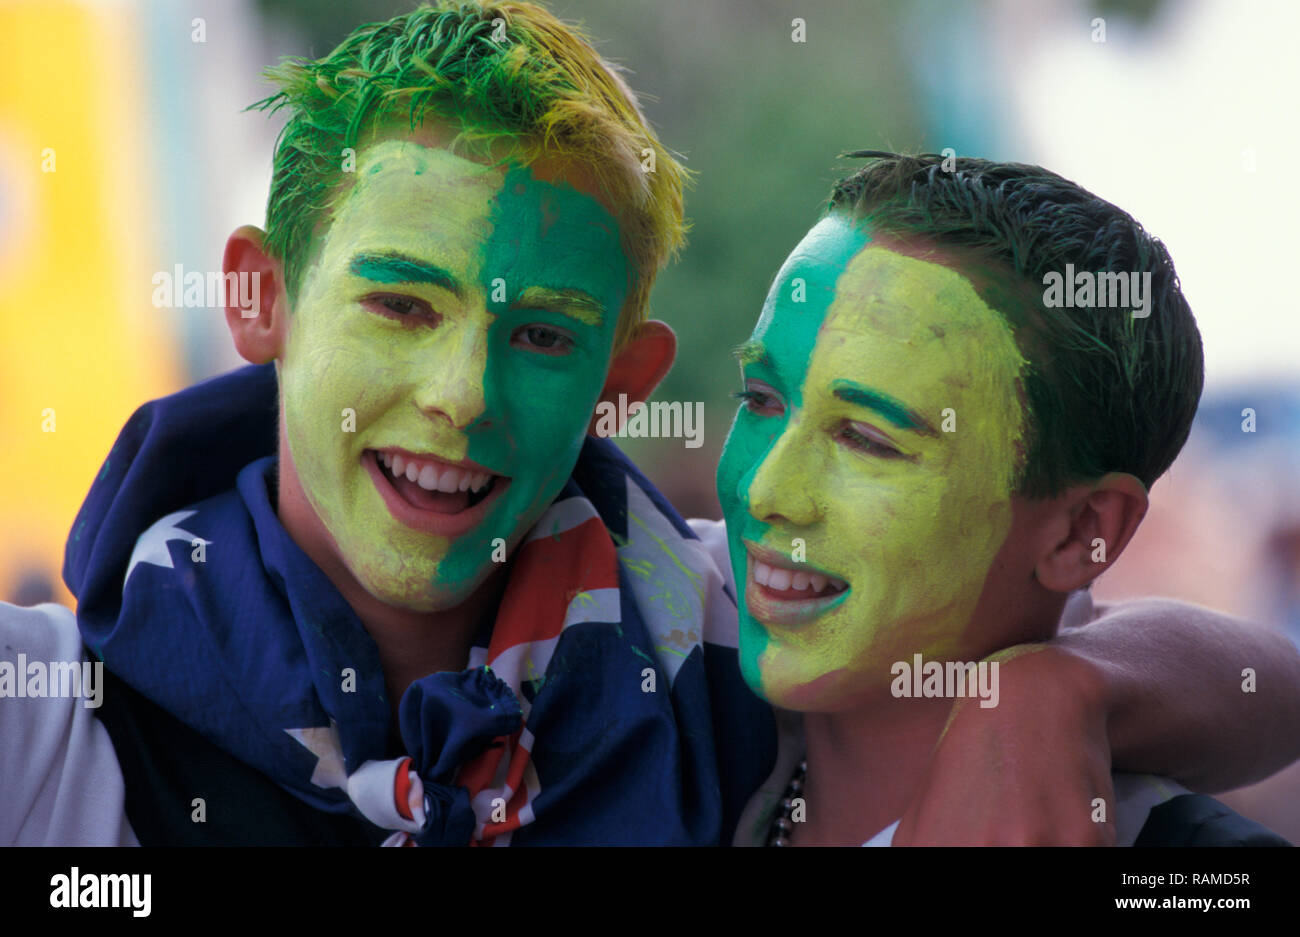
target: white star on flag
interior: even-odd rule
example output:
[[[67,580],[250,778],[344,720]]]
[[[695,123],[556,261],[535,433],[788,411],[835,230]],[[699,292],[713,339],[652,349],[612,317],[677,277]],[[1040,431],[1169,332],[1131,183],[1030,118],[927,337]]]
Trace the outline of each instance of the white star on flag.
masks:
[[[347,790],[347,776],[336,722],[332,719],[329,727],[313,727],[283,730],[317,757],[318,762],[310,780],[315,786],[322,788],[338,788]]]
[[[170,540],[184,540],[188,545],[198,540],[206,544],[211,543],[178,526],[181,521],[196,513],[192,510],[183,510],[167,515],[156,522],[139,537],[133,550],[124,579],[124,584],[139,563],[144,562],[166,568],[175,568],[167,545]]]

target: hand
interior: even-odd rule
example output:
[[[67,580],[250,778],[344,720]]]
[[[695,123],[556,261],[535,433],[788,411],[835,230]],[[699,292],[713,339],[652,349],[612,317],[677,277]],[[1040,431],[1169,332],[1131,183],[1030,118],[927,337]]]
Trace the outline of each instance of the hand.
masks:
[[[1106,708],[1101,676],[1084,659],[1057,648],[1037,644],[1012,647],[987,659],[999,663],[999,696],[997,706],[982,709],[976,698],[959,699],[932,756],[928,772],[894,835],[893,845],[1115,845],[1114,802]],[[1094,822],[1096,797],[1105,799],[1105,822]]]

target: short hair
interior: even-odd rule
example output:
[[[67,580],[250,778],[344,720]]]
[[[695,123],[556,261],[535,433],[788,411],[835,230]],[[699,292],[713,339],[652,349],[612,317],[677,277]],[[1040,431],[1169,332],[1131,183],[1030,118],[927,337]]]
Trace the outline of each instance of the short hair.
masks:
[[[1072,483],[1096,479],[1110,472],[1128,472],[1148,487],[1169,468],[1188,437],[1203,385],[1203,355],[1200,335],[1166,247],[1128,214],[1063,177],[1037,166],[929,154],[910,156],[869,150],[843,154],[872,161],[833,186],[829,207],[878,232],[955,248],[1015,272],[1017,301],[992,303],[1008,321],[1024,359],[1019,389],[1025,416],[1025,441],[1016,471],[1015,491],[1027,497],[1052,497]],[[1067,263],[1080,272],[1151,273],[1150,315],[1134,318],[1128,308],[1046,306],[1042,296],[1045,274],[1064,273]]]
[[[290,116],[277,141],[267,210],[265,247],[285,263],[286,286],[292,299],[301,283],[314,230],[326,220],[335,199],[345,192],[342,149],[355,146],[363,129],[405,116],[414,130],[428,112],[450,123],[457,132],[452,149],[485,153],[492,144],[506,141],[510,159],[526,165],[541,156],[556,157],[586,168],[613,204],[633,276],[614,340],[619,348],[646,317],[653,278],[683,245],[686,231],[681,200],[687,172],[649,126],[634,95],[612,65],[600,58],[579,28],[567,26],[543,8],[530,3],[437,1],[387,21],[360,26],[329,54],[317,60],[289,58],[264,73],[280,90],[249,108],[273,112],[286,107]],[[643,161],[652,159],[652,171],[643,171]]]

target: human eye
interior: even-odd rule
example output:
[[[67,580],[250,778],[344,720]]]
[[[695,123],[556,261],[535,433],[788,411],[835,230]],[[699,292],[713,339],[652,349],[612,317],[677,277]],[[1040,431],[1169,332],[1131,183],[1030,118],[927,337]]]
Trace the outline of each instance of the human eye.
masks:
[[[910,458],[896,448],[885,434],[874,427],[860,422],[846,421],[840,428],[838,436],[848,447],[875,457],[889,459],[905,459]]]
[[[784,405],[778,393],[766,383],[752,379],[746,379],[744,390],[732,393],[733,397],[742,401],[742,406],[751,412],[760,415],[777,415],[783,411]]]
[[[520,347],[542,354],[552,356],[563,356],[569,354],[574,345],[574,338],[563,330],[540,324],[532,324],[517,329],[512,335],[512,343]]]
[[[435,324],[440,317],[427,302],[417,298],[396,294],[372,294],[362,298],[361,304],[370,312],[388,318],[418,325],[421,320]]]

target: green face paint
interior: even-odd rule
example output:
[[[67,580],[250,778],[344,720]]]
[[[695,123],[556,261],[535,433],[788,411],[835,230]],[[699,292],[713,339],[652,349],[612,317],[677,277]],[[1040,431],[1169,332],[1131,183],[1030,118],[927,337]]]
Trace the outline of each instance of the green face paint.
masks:
[[[287,437],[301,486],[346,566],[369,592],[393,605],[424,611],[450,608],[465,600],[491,571],[496,537],[513,547],[552,501],[572,471],[608,367],[617,321],[628,291],[629,271],[616,222],[597,200],[563,183],[540,181],[526,167],[489,167],[407,140],[385,140],[361,152],[353,187],[340,204],[303,283],[280,372]],[[479,520],[466,530],[440,535],[397,520],[376,485],[372,452],[399,449],[453,463],[468,459],[498,476]],[[352,432],[343,430],[348,412],[355,414]]]
[[[1022,423],[1015,382],[1024,363],[1003,317],[985,304],[968,279],[950,268],[870,245],[863,229],[832,215],[813,228],[781,268],[750,341],[741,354],[749,398],[736,415],[718,469],[718,492],[726,519],[733,570],[741,591],[740,658],[747,683],[778,706],[807,711],[834,711],[889,686],[891,664],[918,653],[937,659],[956,653],[992,561],[1010,528],[1012,483]],[[848,584],[845,591],[821,600],[777,601],[753,579],[756,552],[778,566],[793,559]],[[948,407],[956,421],[953,432],[943,432]]]

